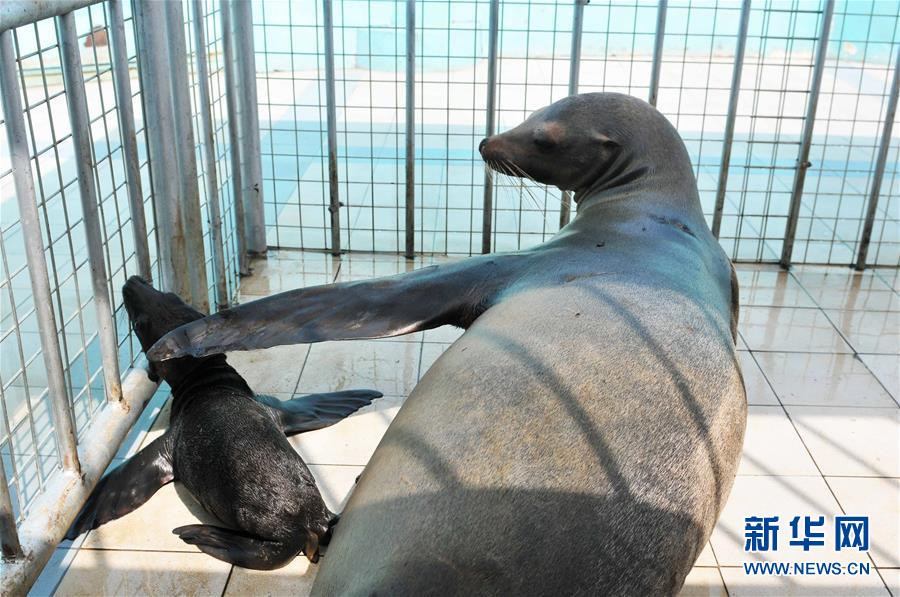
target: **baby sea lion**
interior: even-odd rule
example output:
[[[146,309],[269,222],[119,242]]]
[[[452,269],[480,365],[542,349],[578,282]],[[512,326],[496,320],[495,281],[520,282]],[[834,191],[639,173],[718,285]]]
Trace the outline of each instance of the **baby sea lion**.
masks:
[[[669,595],[677,593],[708,538],[729,493],[740,457],[746,418],[746,399],[735,348],[739,293],[732,266],[705,222],[688,153],[675,128],[650,104],[618,93],[592,93],[565,98],[532,114],[522,125],[483,141],[479,151],[490,167],[574,192],[578,215],[548,242],[516,253],[485,255],[390,277],[293,290],[228,310],[170,332],[149,353],[151,360],[322,340],[391,336],[451,324],[468,329],[428,370],[404,404],[373,455],[345,509],[312,593],[319,595]]]
[[[222,522],[223,526],[195,524],[173,529],[184,541],[217,558],[242,567],[267,570],[282,567],[302,551],[313,563],[319,559],[319,546],[327,543],[337,516],[326,507],[312,474],[285,437],[332,425],[381,396],[380,392],[361,390],[309,395],[282,402],[273,397],[255,395],[235,369],[228,365],[224,354],[201,358],[186,357],[155,364],[151,373],[168,382],[172,389],[171,423],[167,432],[99,481],[67,535],[69,539],[135,510],[164,485],[174,480],[181,481],[199,503]],[[166,332],[204,316],[173,294],[159,292],[139,277],[130,277],[123,289],[125,308],[144,351]]]

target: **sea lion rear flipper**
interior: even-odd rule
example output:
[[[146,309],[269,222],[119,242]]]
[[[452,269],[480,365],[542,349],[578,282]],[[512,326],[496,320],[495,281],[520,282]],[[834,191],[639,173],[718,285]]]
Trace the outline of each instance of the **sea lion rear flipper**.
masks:
[[[327,393],[320,393],[297,397],[286,401],[281,401],[271,396],[257,395],[256,399],[276,411],[286,435],[291,435],[323,428],[338,422],[384,394],[373,390],[349,390]]]
[[[280,541],[269,540],[240,533],[231,529],[210,525],[193,524],[176,528],[171,531],[188,544],[195,545],[203,552],[223,561],[246,568],[262,570],[271,570],[285,566],[300,550]]]
[[[524,254],[476,256],[459,262],[428,267],[389,277],[304,288],[281,293],[232,308],[182,326],[166,334],[146,354],[155,361],[185,356],[199,357],[228,351],[260,349],[279,345],[338,340],[397,336],[446,324],[466,326],[482,311],[490,305],[498,292],[509,285],[530,259]]]
[[[71,540],[85,532],[131,512],[147,501],[157,490],[174,479],[174,471],[171,459],[171,435],[164,434],[100,480],[89,497],[81,512],[66,534],[66,538]]]

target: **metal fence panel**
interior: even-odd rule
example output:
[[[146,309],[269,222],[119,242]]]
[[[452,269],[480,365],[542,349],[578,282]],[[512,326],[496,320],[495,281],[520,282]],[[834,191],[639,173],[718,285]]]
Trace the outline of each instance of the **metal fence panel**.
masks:
[[[826,0],[754,0],[749,8],[746,37],[741,37],[741,4],[699,0],[672,0],[662,10],[655,0],[593,1],[582,8],[578,91],[617,91],[648,98],[656,81],[656,106],[679,127],[694,164],[704,212],[713,223],[736,51],[742,39],[745,53],[738,91],[720,226],[720,242],[732,258],[745,261],[777,261],[781,255],[795,171]],[[423,0],[417,1],[415,250],[426,253],[474,254],[480,252],[485,185],[483,166],[476,150],[486,119],[490,0]],[[823,71],[822,94],[814,122],[808,175],[798,212],[794,262],[850,264],[859,238],[874,159],[859,152],[877,148],[879,118],[883,118],[898,37],[898,4],[838,1]],[[337,93],[337,129],[343,250],[402,251],[403,219],[404,0],[340,0],[333,2]],[[326,102],[318,73],[323,69],[321,5],[317,1],[254,4],[267,211],[268,243],[277,247],[327,248]],[[497,129],[513,126],[534,109],[567,95],[577,1],[511,0],[500,3],[497,70]],[[560,192],[529,182],[494,175],[490,195],[490,244],[495,251],[522,248],[544,241],[559,228]],[[892,141],[874,233],[875,264],[897,264],[896,204],[893,200],[896,143]],[[659,19],[664,17],[664,35],[659,35]]]
[[[106,404],[106,397],[117,398],[118,376],[137,363],[141,349],[131,331],[119,291],[129,275],[150,273],[161,281],[146,130],[144,125],[145,99],[137,67],[138,40],[130,2],[104,2],[11,29],[5,33],[4,90],[21,89],[6,103],[22,126],[12,132],[7,115],[0,115],[0,134],[16,132],[16,144],[0,143],[0,401],[0,446],[10,519],[22,531],[23,547],[30,557],[4,567],[4,582],[28,583],[54,546],[46,538],[61,535],[66,515],[73,515],[117,448],[116,444],[139,413],[147,388],[133,379],[124,383],[126,404]],[[207,2],[204,12],[213,146],[198,132],[196,51],[187,56],[191,96],[190,117],[197,129],[191,151],[199,155],[212,148],[223,227],[226,294],[229,301],[235,297],[239,283],[233,179],[228,158],[231,125],[225,105],[223,38],[217,3]],[[30,169],[34,193],[16,193],[11,150],[14,146]],[[26,256],[46,261],[48,295],[44,300],[32,290]],[[62,475],[61,468],[77,468],[73,447],[59,425],[60,417],[71,417],[85,478]],[[32,241],[39,247],[28,250],[19,205],[38,216]],[[60,388],[53,389],[52,368],[44,365],[48,347],[59,354]],[[60,512],[52,521],[28,518],[37,504]],[[96,297],[109,302],[112,319],[104,329],[108,311],[97,310]],[[205,220],[200,232],[212,255],[210,226]],[[49,325],[39,326],[39,309],[49,313]],[[209,276],[208,292],[212,300],[217,295],[213,276]],[[8,520],[4,519],[4,548],[8,547]],[[210,208],[204,184],[201,209]],[[6,494],[0,504],[6,516]],[[109,340],[101,350],[103,332]],[[193,29],[186,20],[186,35]]]

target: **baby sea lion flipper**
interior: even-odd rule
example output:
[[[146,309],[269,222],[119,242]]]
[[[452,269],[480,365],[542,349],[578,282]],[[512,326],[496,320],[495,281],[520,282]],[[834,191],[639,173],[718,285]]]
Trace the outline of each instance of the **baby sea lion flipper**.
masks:
[[[66,538],[71,540],[85,532],[131,512],[147,501],[157,490],[174,479],[174,472],[171,457],[172,440],[170,434],[164,434],[100,480],[89,497],[81,512],[66,534]]]
[[[314,394],[298,397],[285,401],[281,401],[271,396],[257,395],[255,399],[277,411],[285,434],[289,436],[326,427],[338,422],[384,394],[373,390],[348,390],[335,392]]]
[[[282,567],[292,560],[300,549],[280,541],[270,540],[240,533],[231,529],[210,525],[193,524],[176,528],[171,531],[188,544],[195,545],[202,551],[220,560],[246,568],[262,570],[270,570]]]
[[[337,340],[386,337],[406,334],[447,324],[466,326],[492,303],[498,293],[509,285],[524,270],[529,259],[526,253],[476,256],[459,262],[427,267],[394,276],[297,289],[244,304],[179,327],[161,338],[146,354],[154,361],[186,356],[200,357],[229,351],[258,349],[281,345]]]

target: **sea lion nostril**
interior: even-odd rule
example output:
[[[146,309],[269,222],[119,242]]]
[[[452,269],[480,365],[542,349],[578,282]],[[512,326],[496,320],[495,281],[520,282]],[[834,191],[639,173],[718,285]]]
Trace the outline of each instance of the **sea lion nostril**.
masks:
[[[479,152],[482,152],[484,148],[488,141],[488,138],[484,138],[479,144],[478,149]]]

